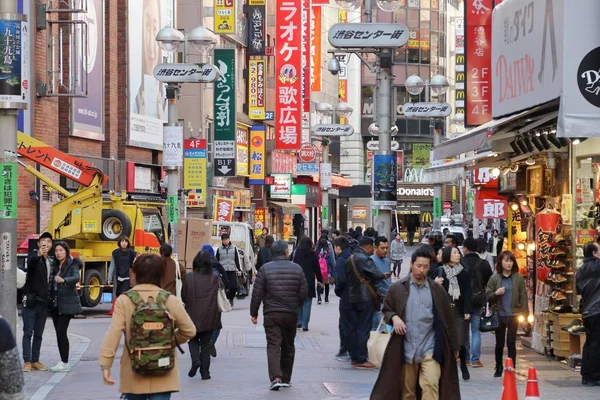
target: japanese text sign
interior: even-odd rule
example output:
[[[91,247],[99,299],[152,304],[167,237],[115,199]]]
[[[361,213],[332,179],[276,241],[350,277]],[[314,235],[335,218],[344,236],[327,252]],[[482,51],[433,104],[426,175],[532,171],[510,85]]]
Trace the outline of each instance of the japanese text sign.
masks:
[[[322,7],[316,6],[311,7],[310,28],[310,69],[311,91],[316,92],[320,92],[322,88],[321,87],[322,76],[321,75],[321,45],[322,37],[321,33],[322,27]]]
[[[507,218],[508,214],[508,205],[506,200],[492,199],[488,199],[485,198],[481,199],[475,199],[475,216],[480,219],[487,218],[498,218],[503,219]]]
[[[236,175],[241,176],[249,176],[248,143],[248,129],[243,126],[238,126],[236,136]]]
[[[491,34],[492,27],[491,23],[493,0],[468,0],[465,7],[466,37],[466,47],[467,51],[466,64],[467,75],[466,96],[466,125],[473,126],[484,124],[492,119],[491,106],[492,101]]]
[[[12,20],[0,20],[0,102],[23,103],[27,103],[28,90],[29,84],[28,80],[29,74],[29,62],[28,25],[26,21]]]
[[[17,163],[0,163],[0,182],[2,193],[0,197],[0,219],[17,219],[17,201],[18,193],[17,186],[18,182],[17,169]]]
[[[183,126],[163,126],[163,159],[162,163],[164,167],[181,167],[183,164]]]
[[[272,174],[274,181],[273,185],[270,186],[270,192],[272,198],[288,198],[291,194],[292,178],[291,174]]]
[[[214,136],[215,140],[235,140],[236,124],[236,111],[235,102],[236,98],[235,83],[235,49],[214,49],[214,55],[215,63],[220,72],[220,76],[214,85]]]
[[[310,111],[311,72],[310,67],[311,29],[310,19],[311,9],[311,0],[302,0],[302,16],[301,33],[302,41],[301,39],[302,47],[301,63],[302,71],[302,88],[303,110],[304,115],[311,112]],[[308,131],[307,135],[311,135]]]
[[[343,57],[340,61],[340,68],[338,82],[338,97],[340,102],[348,102],[348,76],[347,72],[348,62],[348,57]],[[338,12],[338,23],[343,24],[347,24],[348,20],[348,14],[346,10],[339,9]],[[346,117],[340,117],[340,124],[344,125],[348,122]]]
[[[249,184],[260,185],[264,184],[265,172],[265,125],[260,126],[252,126],[250,132],[250,158],[249,162],[250,174]]]
[[[464,18],[455,18],[455,90],[455,114],[465,114],[465,99],[466,81],[465,66],[466,62],[465,49],[465,35]]]
[[[187,204],[188,207],[204,207],[206,203],[207,181],[207,160],[206,139],[186,139],[184,142],[184,189],[192,190],[188,193]]]
[[[450,115],[451,111],[451,106],[447,103],[407,103],[403,105],[404,116],[411,118],[433,118],[446,117]]]
[[[169,224],[173,224],[178,222],[179,218],[178,195],[173,195],[175,196],[168,196],[167,199],[166,203],[167,221]]]
[[[277,2],[276,19],[276,52],[275,56],[276,74],[276,113],[275,117],[276,129],[276,149],[297,150],[301,143],[301,120],[302,116],[301,99],[302,88],[301,73],[301,46],[302,0],[282,0]]]
[[[218,76],[219,72],[217,68],[211,64],[206,64],[202,65],[196,64],[178,64],[169,63],[165,64],[158,64],[154,69],[154,76],[158,81],[168,83],[196,83],[201,82],[206,83],[213,82]]]
[[[248,17],[248,44],[247,55],[254,55],[258,56],[265,55],[266,19],[266,6],[264,5],[252,5],[248,6],[247,19]]]
[[[235,6],[236,0],[215,0],[214,5],[214,32],[217,34],[235,34],[236,20],[237,16]]]
[[[265,92],[266,85],[265,74],[265,70],[266,64],[265,59],[250,59],[248,65],[249,72],[248,81],[249,88],[248,92],[249,116],[251,120],[264,120],[266,111]]]
[[[291,154],[275,151],[271,153],[271,168],[270,172],[273,174],[281,173],[286,174],[293,172],[295,172],[296,168],[297,160],[295,156]]]
[[[489,189],[494,189],[498,188],[498,177],[493,176],[491,172],[493,170],[490,168],[479,168],[474,171],[474,185],[482,185],[482,188]]]
[[[234,206],[234,200],[232,199],[220,197],[215,197],[215,206],[214,215],[217,222],[233,222]]]
[[[409,37],[409,30],[405,25],[394,23],[372,23],[368,24],[356,23],[339,23],[334,25],[329,29],[328,36],[329,42],[333,47],[340,48],[397,48],[407,44]]]

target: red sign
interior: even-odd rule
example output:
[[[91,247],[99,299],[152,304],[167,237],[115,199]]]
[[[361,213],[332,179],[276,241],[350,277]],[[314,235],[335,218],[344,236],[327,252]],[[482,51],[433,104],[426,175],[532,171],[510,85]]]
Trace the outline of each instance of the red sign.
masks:
[[[493,176],[491,172],[493,170],[490,168],[479,168],[474,171],[474,185],[481,185],[482,188],[487,189],[498,189],[498,177]]]
[[[274,185],[274,177],[270,176],[266,176],[264,180],[264,185]]]
[[[491,21],[493,5],[493,0],[468,0],[465,9],[466,29],[466,67],[467,75],[466,98],[466,125],[473,126],[481,125],[492,120],[491,103],[492,105],[491,62],[492,25]]]
[[[506,219],[508,215],[508,203],[506,200],[492,199],[482,198],[484,199],[475,199],[475,214],[476,218],[483,219],[491,218],[498,219]]]
[[[215,197],[215,212],[214,214],[218,222],[233,222],[234,206],[234,200],[232,199],[219,197]]]
[[[271,174],[288,174],[292,173],[295,178],[295,176],[297,160],[296,156],[288,153],[274,151],[271,154]]]
[[[317,156],[317,150],[315,146],[311,144],[306,143],[301,145],[301,147],[298,153],[298,159],[302,162],[306,163],[310,163],[314,162]]]
[[[276,80],[276,111],[275,115],[276,131],[276,149],[296,150],[300,147],[301,141],[302,97],[302,10],[303,0],[286,0],[276,2],[276,45],[275,52]]]
[[[310,109],[310,51],[311,47],[310,36],[310,24],[311,0],[302,0],[302,54],[301,58],[302,74],[302,89],[303,111],[309,113]]]
[[[404,174],[403,151],[398,151],[397,154],[397,180],[399,181],[403,180],[404,176]]]

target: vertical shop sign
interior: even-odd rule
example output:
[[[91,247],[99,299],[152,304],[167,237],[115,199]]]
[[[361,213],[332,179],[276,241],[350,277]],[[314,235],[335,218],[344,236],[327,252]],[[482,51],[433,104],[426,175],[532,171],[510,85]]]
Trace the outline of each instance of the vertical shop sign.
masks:
[[[265,125],[260,126],[252,126],[250,132],[250,161],[249,159],[250,177],[249,184],[258,185],[264,184],[265,172]]]
[[[413,143],[412,158],[412,164],[413,168],[424,168],[429,166],[430,160],[430,155],[432,148],[431,144],[425,143]]]
[[[214,113],[215,119],[214,134],[215,140],[226,140],[235,141],[236,120],[235,113],[236,112],[235,101],[236,97],[235,92],[235,49],[214,49],[214,55],[215,63],[220,72],[220,76],[214,84]]]
[[[17,177],[17,163],[0,163],[0,185],[2,192],[0,196],[0,219],[17,219],[17,199],[18,195],[17,186],[18,182]]]
[[[483,219],[506,219],[508,215],[508,204],[506,200],[502,200],[493,198],[478,198],[475,202],[475,214],[476,218]]]
[[[249,5],[247,10],[248,26],[248,45],[247,54],[255,56],[263,56],[265,55],[266,7],[266,1],[263,0],[263,4],[257,5]]]
[[[249,176],[248,141],[248,129],[242,126],[238,126],[236,136],[236,176]]]
[[[187,207],[204,207],[206,203],[207,171],[207,162],[206,139],[186,139],[184,142],[184,189],[190,190],[187,199]]]
[[[165,167],[181,167],[183,164],[183,149],[184,145],[183,140],[183,126],[163,126],[163,154],[162,165]]]
[[[266,222],[265,218],[267,209],[263,208],[256,208],[255,211],[254,220],[255,218],[254,227],[254,232],[256,236],[260,236],[263,232],[263,230],[266,226]]]
[[[167,199],[167,222],[170,224],[177,223],[179,219],[178,195],[173,195],[175,196],[168,196]]]
[[[397,163],[396,155],[387,155],[375,154],[373,160],[373,204],[380,206],[395,206],[397,203]]]
[[[338,97],[340,102],[348,102],[348,93],[347,95],[348,84],[347,65],[348,55],[345,55],[340,61],[340,69],[338,83]],[[348,15],[346,10],[339,9],[338,14],[338,23],[344,24],[348,22]],[[340,124],[346,124],[348,119],[344,117],[340,117]]]
[[[215,197],[215,208],[214,213],[215,219],[219,222],[233,222],[234,206],[234,200],[229,198]]]
[[[464,18],[455,18],[456,25],[455,45],[455,103],[455,114],[465,114],[465,101],[466,79],[465,66],[466,62],[465,55],[465,33]]]
[[[398,182],[403,180],[404,172],[404,152],[403,150],[396,152],[397,160],[397,178]]]
[[[1,53],[0,62],[0,102],[27,104],[29,83],[28,79],[29,71],[29,62],[28,25],[26,21],[14,20],[0,20],[0,49]]]
[[[311,6],[310,31],[310,65],[311,91],[316,92],[320,92],[322,88],[321,85],[322,78],[321,73],[321,44],[322,38],[321,34],[322,24],[322,7],[318,6]]]
[[[301,30],[302,38],[301,42],[302,46],[301,64],[302,68],[302,125],[301,142],[305,143],[310,141],[310,104],[311,82],[310,58],[311,38],[311,29],[310,31],[311,20],[310,16],[311,12],[311,0],[302,0],[302,26]]]
[[[276,151],[271,153],[271,173],[280,173],[287,174],[292,173],[295,178],[296,172],[297,156],[288,153],[278,152]]]
[[[433,217],[434,219],[439,218],[441,218],[442,214],[442,202],[440,197],[434,197],[433,202]]]
[[[217,34],[235,34],[236,22],[236,11],[235,6],[236,0],[215,0],[214,7],[214,32]]]
[[[277,24],[276,31],[276,52],[275,56],[276,74],[276,148],[284,150],[295,150],[299,148],[301,143],[301,126],[302,114],[301,101],[302,91],[301,68],[301,50],[302,0],[282,0],[277,2],[276,19]]]
[[[265,66],[266,64],[265,59],[250,59],[248,66],[249,70],[248,83],[248,94],[249,114],[249,118],[253,120],[265,120],[266,107],[265,100]]]

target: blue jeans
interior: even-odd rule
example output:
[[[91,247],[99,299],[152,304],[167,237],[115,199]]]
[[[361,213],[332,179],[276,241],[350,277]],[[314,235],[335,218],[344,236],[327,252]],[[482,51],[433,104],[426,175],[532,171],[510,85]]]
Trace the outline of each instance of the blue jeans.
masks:
[[[304,301],[303,305],[298,309],[298,325],[301,325],[303,329],[308,329],[308,325],[310,320],[311,310],[313,298],[311,297],[307,297]]]
[[[48,314],[48,304],[38,301],[37,300],[34,306],[29,308],[25,307],[22,308],[23,330],[22,349],[24,362],[30,362],[32,363],[39,362],[41,345]]]
[[[218,338],[220,334],[221,329],[220,328],[218,329],[214,329],[211,336],[211,345],[215,345]]]
[[[350,334],[350,347],[349,351],[352,359],[356,364],[364,364],[368,359],[367,343],[369,338],[373,319],[373,313],[374,313],[372,300],[367,302],[353,303],[351,305],[352,321],[353,323]]]
[[[471,338],[470,347],[467,342],[467,361],[471,361],[473,363],[480,361],[481,349],[481,334],[479,330],[480,321],[481,315],[481,308],[477,307],[476,308],[471,315],[471,318],[469,322],[471,331]],[[468,358],[470,353],[470,359]]]
[[[160,392],[162,393],[142,394],[123,394],[121,398],[123,399],[130,400],[170,400],[171,396],[171,392]]]

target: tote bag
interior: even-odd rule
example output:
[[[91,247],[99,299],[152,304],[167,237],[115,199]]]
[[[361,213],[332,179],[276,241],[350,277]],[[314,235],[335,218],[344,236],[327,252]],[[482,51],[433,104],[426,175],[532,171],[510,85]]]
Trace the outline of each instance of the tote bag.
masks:
[[[218,308],[221,313],[224,313],[232,311],[232,306],[228,298],[222,282],[220,277],[219,280],[219,285],[220,285],[217,296]]]
[[[367,345],[368,355],[368,359],[370,362],[378,367],[381,367],[384,355],[390,339],[392,334],[386,331],[380,332],[383,321],[383,317],[376,331],[371,331],[370,334]]]

